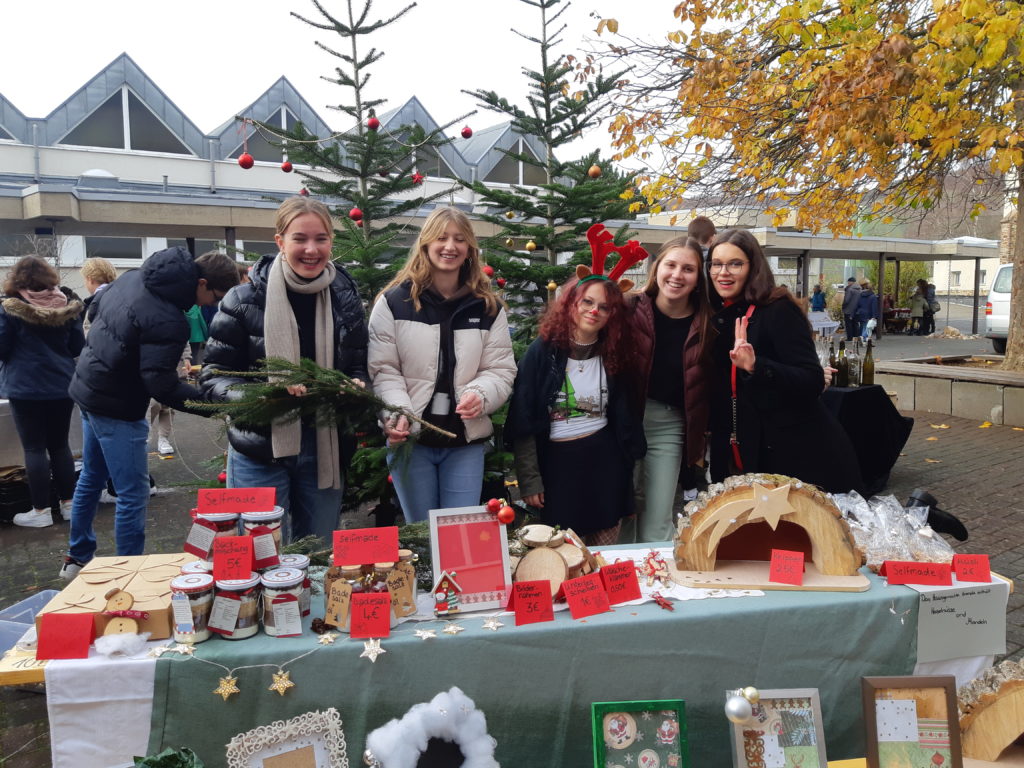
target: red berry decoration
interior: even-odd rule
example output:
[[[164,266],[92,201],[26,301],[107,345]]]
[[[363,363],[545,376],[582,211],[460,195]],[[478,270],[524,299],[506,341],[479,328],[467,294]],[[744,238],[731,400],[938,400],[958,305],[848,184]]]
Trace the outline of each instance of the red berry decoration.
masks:
[[[506,279],[502,277],[499,277],[496,281],[497,284],[499,288],[503,288],[506,284]]]
[[[492,498],[485,505],[488,512],[495,514],[499,512],[502,506],[502,501],[496,498]]]
[[[305,196],[309,196],[310,192],[306,188],[302,188],[299,193],[300,195]]]
[[[422,184],[425,179],[425,176],[415,171],[412,176],[412,180],[415,185]]]
[[[469,139],[473,134],[473,130],[467,125],[462,128],[461,134],[464,139]]]
[[[500,523],[507,525],[515,521],[515,510],[510,506],[503,506],[497,514],[497,518]]]
[[[389,172],[386,168],[382,168],[378,171],[378,175],[383,178],[388,178],[389,176]]]
[[[227,479],[227,475],[226,471],[222,470],[218,475],[218,481],[222,484],[226,483]]]
[[[353,207],[349,213],[349,217],[354,221],[360,221],[363,217],[363,212],[357,207]]]
[[[380,126],[380,122],[378,118],[372,115],[366,122],[366,127],[371,131],[376,132]]]
[[[254,159],[252,155],[247,152],[245,152],[239,156],[237,161],[240,167],[244,169],[251,169],[254,164]]]
[[[286,159],[281,165],[281,170],[286,173],[291,173],[293,169],[293,166],[291,162]]]
[[[482,270],[487,277],[489,278],[493,277],[494,273],[493,267],[487,264],[482,265]]]

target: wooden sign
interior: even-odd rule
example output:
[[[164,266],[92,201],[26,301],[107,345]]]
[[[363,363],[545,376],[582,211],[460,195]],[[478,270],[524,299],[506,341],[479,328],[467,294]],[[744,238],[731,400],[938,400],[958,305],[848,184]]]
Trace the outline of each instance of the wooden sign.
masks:
[[[972,582],[982,582],[987,583],[992,581],[988,554],[954,554],[952,565],[956,576],[959,581]]]
[[[605,565],[599,572],[608,596],[609,604],[614,605],[638,599],[642,597],[635,565],[631,559],[626,561]]]
[[[769,581],[779,583],[802,586],[804,570],[804,554],[801,552],[788,550],[772,549],[769,571]]]
[[[351,599],[351,619],[350,636],[354,639],[387,638],[390,634],[391,610],[391,595],[385,591],[380,593],[355,593]]]
[[[891,584],[910,584],[948,586],[952,586],[952,571],[949,563],[941,563],[906,561],[884,561],[880,574]]]
[[[398,562],[398,528],[394,526],[387,527],[335,530],[333,534],[333,562],[334,566],[349,565],[361,565],[380,562]]]
[[[553,604],[549,582],[545,580],[535,580],[533,581],[520,581],[513,584],[512,589],[509,609],[514,611],[516,626],[534,623],[553,621]]]
[[[259,511],[272,511],[276,505],[276,489],[272,487],[255,487],[253,488],[233,488],[199,489],[198,494],[198,510],[199,514],[219,512],[224,513],[237,513]]]
[[[252,540],[249,536],[218,537],[213,544],[213,574],[215,581],[226,580],[249,579],[253,569]]]
[[[562,586],[572,617],[578,619],[604,612],[610,611],[608,595],[601,580],[599,573],[593,573],[578,578],[566,580]]]

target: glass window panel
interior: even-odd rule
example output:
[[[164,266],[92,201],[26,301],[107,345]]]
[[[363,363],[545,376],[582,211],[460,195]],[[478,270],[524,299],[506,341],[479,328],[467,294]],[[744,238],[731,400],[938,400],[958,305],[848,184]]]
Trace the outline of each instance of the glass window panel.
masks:
[[[519,165],[518,161],[506,155],[499,161],[486,177],[485,181],[496,183],[519,184]]]
[[[199,256],[210,251],[224,251],[221,241],[202,239],[197,239],[195,242],[195,255]],[[188,248],[185,238],[167,238],[167,248],[176,247]]]
[[[67,134],[59,143],[69,145],[115,148],[124,148],[124,134],[122,114],[122,99],[120,89],[109,98]]]
[[[261,256],[267,254],[274,254],[278,253],[279,249],[274,241],[255,241],[245,240],[241,249],[247,257],[247,261],[253,255]]]
[[[259,131],[251,135],[248,140],[248,151],[256,161],[279,163],[284,159],[282,149],[277,147],[273,147]],[[243,148],[240,144],[230,157],[236,159],[243,153]]]
[[[131,259],[142,260],[142,238],[102,237],[87,236],[85,240],[87,258],[98,257],[110,259]]]
[[[289,110],[285,109],[284,111],[286,120],[286,127],[289,132],[293,130],[297,122],[296,118]]]
[[[543,168],[523,162],[523,178],[524,184],[536,186],[547,183],[547,175]]]
[[[6,131],[1,125],[0,127],[0,139],[5,140],[12,140],[15,138],[11,134]]]
[[[138,150],[179,154],[192,154],[188,148],[177,138],[135,94],[129,92],[128,97],[131,146],[133,150]]]

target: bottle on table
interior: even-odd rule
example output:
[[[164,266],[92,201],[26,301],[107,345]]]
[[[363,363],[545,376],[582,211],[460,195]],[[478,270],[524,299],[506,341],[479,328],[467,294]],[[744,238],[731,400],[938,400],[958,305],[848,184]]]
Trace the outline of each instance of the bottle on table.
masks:
[[[862,367],[861,386],[870,386],[874,385],[874,368],[873,347],[872,340],[868,339],[866,352]]]
[[[848,362],[846,358],[846,347],[845,340],[841,340],[839,344],[839,349],[837,362],[836,386],[841,387],[849,387],[849,369]]]
[[[833,369],[837,369],[837,361],[834,338],[829,343],[829,366]]]
[[[854,340],[854,344],[846,350],[848,387],[858,387],[860,384],[861,368],[860,348],[860,338],[858,337]]]

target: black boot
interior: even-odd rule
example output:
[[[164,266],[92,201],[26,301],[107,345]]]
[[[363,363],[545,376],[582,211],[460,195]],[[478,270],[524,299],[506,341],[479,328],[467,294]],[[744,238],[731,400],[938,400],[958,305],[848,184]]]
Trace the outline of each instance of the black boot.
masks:
[[[968,537],[967,529],[961,521],[953,514],[938,508],[936,499],[930,494],[922,489],[915,489],[910,495],[905,505],[907,507],[929,507],[927,522],[937,532],[949,534],[959,541],[966,541]]]

